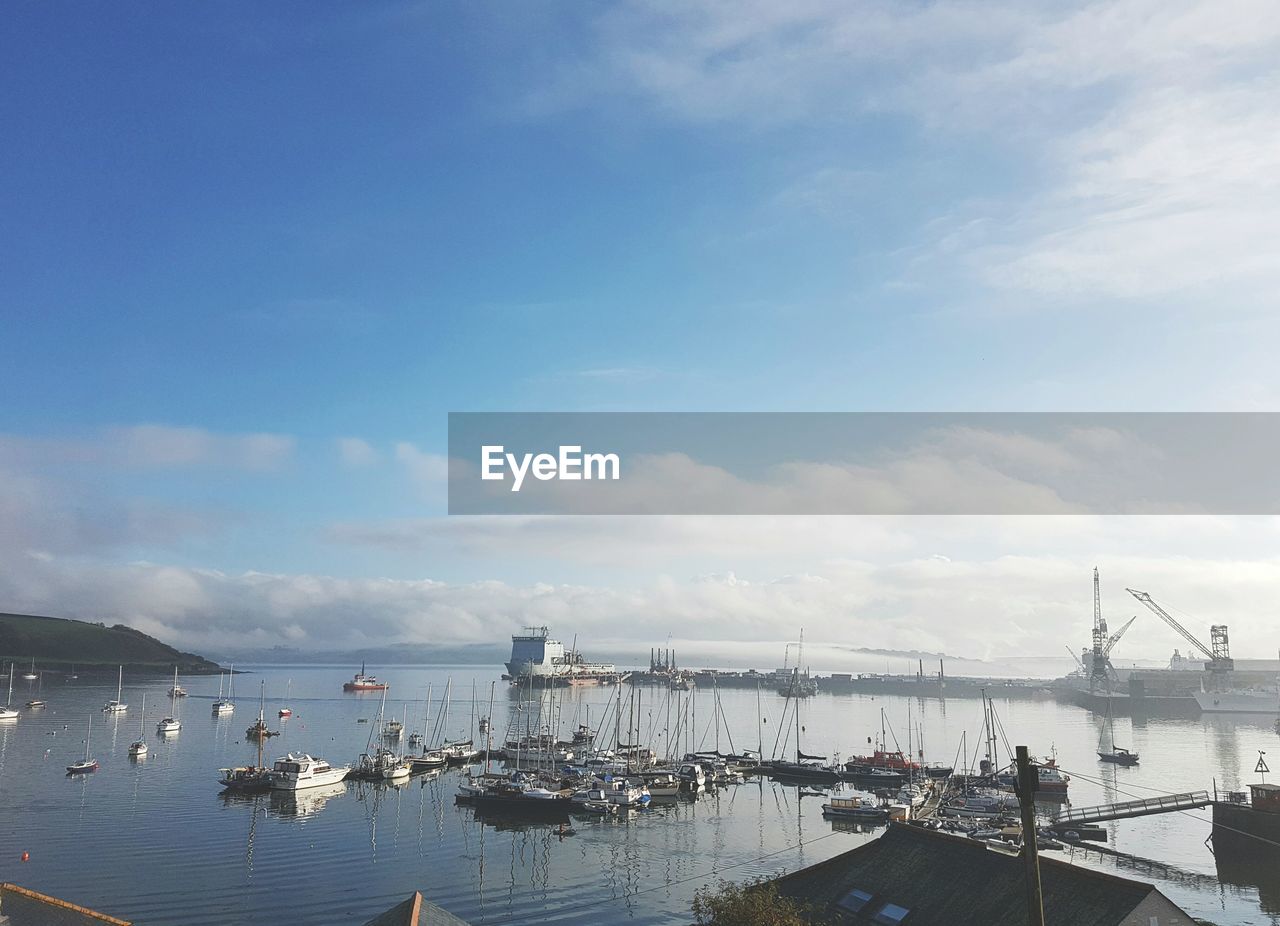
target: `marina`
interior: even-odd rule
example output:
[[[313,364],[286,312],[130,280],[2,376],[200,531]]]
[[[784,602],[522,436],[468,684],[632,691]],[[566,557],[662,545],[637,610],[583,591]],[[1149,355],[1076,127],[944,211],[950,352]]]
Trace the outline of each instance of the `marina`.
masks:
[[[642,775],[650,800],[641,803],[639,787],[545,799],[499,795],[458,803],[469,782],[482,793],[484,764],[442,764],[393,781],[345,781],[348,765],[367,749],[378,705],[340,693],[343,667],[247,667],[262,691],[288,691],[294,713],[262,756],[233,718],[199,711],[178,736],[151,738],[146,763],[127,758],[139,730],[135,716],[92,723],[91,747],[86,741],[86,720],[117,687],[107,682],[47,685],[49,707],[0,728],[0,792],[14,824],[0,839],[0,859],[31,853],[21,872],[24,885],[107,909],[140,923],[220,923],[290,916],[318,923],[337,910],[352,921],[414,889],[468,923],[598,922],[601,909],[621,909],[636,923],[687,923],[692,892],[723,870],[737,880],[799,870],[880,836],[895,804],[927,816],[938,809],[937,790],[902,791],[910,766],[905,733],[910,715],[919,769],[976,766],[987,752],[983,726],[996,726],[1000,767],[1008,760],[1003,736],[1056,754],[1057,767],[1069,778],[1068,799],[1042,804],[1043,826],[1061,821],[1053,856],[1107,872],[1128,859],[1159,859],[1163,868],[1141,876],[1193,915],[1218,924],[1273,924],[1280,915],[1280,877],[1204,845],[1218,816],[1250,814],[1248,799],[1232,805],[1227,795],[1248,790],[1258,753],[1277,735],[1273,723],[1247,715],[1113,720],[1118,734],[1143,755],[1142,765],[1125,769],[1098,762],[1094,748],[1104,716],[1056,700],[994,699],[989,712],[977,703],[820,693],[802,700],[803,755],[825,755],[822,765],[842,770],[853,755],[882,764],[895,781],[798,781],[752,772],[715,787],[715,753],[772,756],[775,727],[787,722],[793,761],[795,721],[785,697],[772,690],[637,688],[634,696],[614,686],[534,689],[533,699],[569,745],[592,729],[602,750],[614,750],[616,729],[628,745],[628,728],[663,761],[669,708],[672,753],[704,753],[703,761],[680,761],[673,774]],[[494,742],[521,741],[530,693],[497,681],[500,670],[480,667],[378,667],[390,685],[385,714],[421,715],[431,685],[433,727],[452,688],[440,741],[466,741],[487,717]],[[170,706],[171,676],[137,680],[122,696],[146,705],[145,730]],[[173,895],[187,864],[177,846],[219,863],[205,866],[197,908]],[[978,817],[938,818],[948,832],[1000,841],[1002,830]],[[217,680],[192,678],[188,700],[198,706],[218,697]],[[93,775],[50,775],[44,770],[93,759]],[[216,781],[218,768],[238,772],[251,787],[223,789]],[[973,806],[1017,811],[1011,792],[1004,800],[972,796]],[[288,780],[276,788],[252,777],[282,764]],[[1180,812],[1132,814],[1138,802],[1163,802]],[[493,760],[491,782],[510,780],[511,766]],[[622,869],[611,862],[620,852],[631,861]],[[1110,806],[1109,820],[1088,814]],[[1066,825],[1081,842],[1063,840]],[[867,750],[884,736],[887,749]],[[277,891],[285,880],[301,890]]]

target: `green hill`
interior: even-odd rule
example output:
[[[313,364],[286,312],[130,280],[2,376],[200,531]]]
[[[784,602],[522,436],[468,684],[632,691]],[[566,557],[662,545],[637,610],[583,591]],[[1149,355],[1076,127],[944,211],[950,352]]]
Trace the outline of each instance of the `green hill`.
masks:
[[[219,671],[217,665],[197,655],[181,652],[141,632],[124,625],[108,626],[80,621],[40,616],[0,613],[0,662],[15,662],[20,670],[34,659],[38,670],[66,670],[73,666],[79,674],[92,673],[121,665],[132,671],[171,671],[175,664],[184,675]]]

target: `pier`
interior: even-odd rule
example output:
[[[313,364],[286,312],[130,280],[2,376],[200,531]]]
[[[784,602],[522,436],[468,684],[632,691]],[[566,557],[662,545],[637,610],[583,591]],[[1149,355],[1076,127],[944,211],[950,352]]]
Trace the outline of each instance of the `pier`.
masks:
[[[1213,800],[1208,791],[1197,791],[1095,806],[1069,809],[1055,816],[1051,824],[1054,829],[1061,829],[1076,824],[1086,824],[1201,808],[1211,805]]]

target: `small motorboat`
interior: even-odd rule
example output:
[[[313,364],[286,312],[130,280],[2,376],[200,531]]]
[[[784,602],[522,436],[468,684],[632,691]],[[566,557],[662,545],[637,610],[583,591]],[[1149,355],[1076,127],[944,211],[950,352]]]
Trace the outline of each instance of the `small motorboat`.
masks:
[[[176,733],[181,730],[181,723],[173,717],[165,717],[158,722],[156,729],[157,733],[162,735]]]
[[[38,699],[33,699],[26,702],[26,707],[31,709],[42,708],[48,705],[46,701]]]

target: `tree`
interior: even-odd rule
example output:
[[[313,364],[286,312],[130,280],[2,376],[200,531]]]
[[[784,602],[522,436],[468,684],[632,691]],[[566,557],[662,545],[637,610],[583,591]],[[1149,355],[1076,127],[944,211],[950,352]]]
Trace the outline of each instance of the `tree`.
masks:
[[[692,909],[698,926],[809,926],[816,921],[810,917],[806,906],[778,894],[776,887],[766,881],[756,881],[741,886],[721,880],[713,887],[705,887],[695,893]]]

